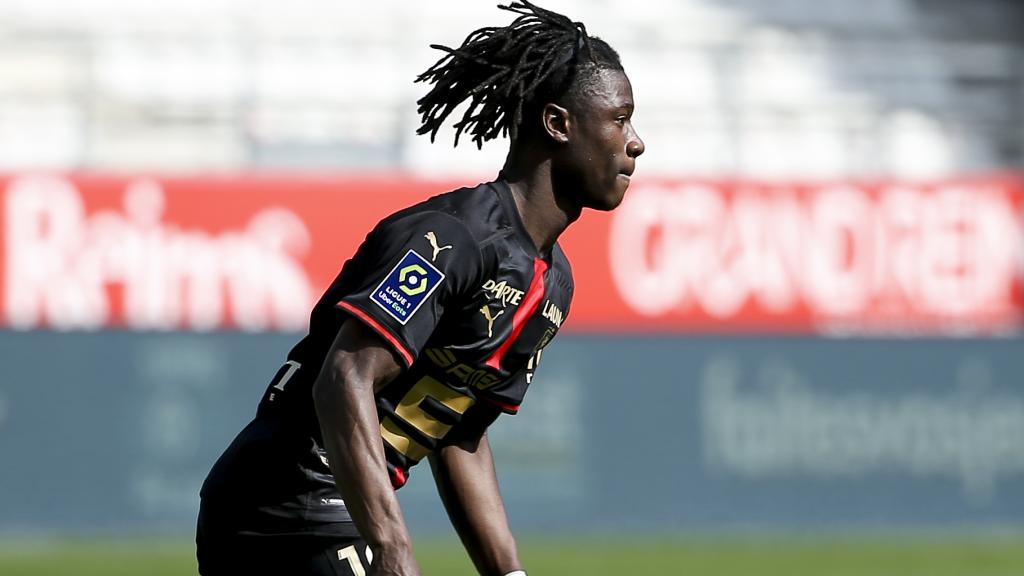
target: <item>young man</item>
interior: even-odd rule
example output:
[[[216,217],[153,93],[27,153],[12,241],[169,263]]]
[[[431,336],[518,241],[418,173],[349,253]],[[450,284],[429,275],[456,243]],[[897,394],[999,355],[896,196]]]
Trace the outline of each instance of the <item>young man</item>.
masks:
[[[497,181],[440,195],[385,218],[375,227],[314,308],[308,335],[295,346],[265,392],[254,419],[237,437],[214,466],[204,484],[197,533],[197,554],[202,575],[249,573],[419,575],[395,490],[404,484],[413,465],[428,457],[442,500],[472,560],[481,574],[523,574],[501,498],[485,430],[502,413],[516,414],[544,348],[554,336],[569,309],[573,288],[570,266],[555,240],[587,208],[611,210],[621,202],[643,145],[631,123],[633,101],[630,84],[614,50],[598,38],[588,36],[583,25],[524,1],[502,8],[520,15],[508,27],[478,29],[457,50],[439,46],[447,55],[418,78],[434,85],[418,106],[424,122],[418,132],[434,135],[455,106],[469,100],[469,108],[455,125],[456,137],[467,132],[478,144],[506,133],[512,139],[507,159]]]

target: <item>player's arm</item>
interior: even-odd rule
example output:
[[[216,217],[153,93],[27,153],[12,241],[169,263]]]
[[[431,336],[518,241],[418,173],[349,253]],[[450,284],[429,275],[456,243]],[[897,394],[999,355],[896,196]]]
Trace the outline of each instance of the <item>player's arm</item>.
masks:
[[[486,435],[482,434],[475,439],[440,448],[429,458],[439,493],[453,524],[478,571],[484,575],[505,575],[522,569],[515,540],[511,532],[500,493],[491,451]]]
[[[331,347],[313,389],[314,402],[330,467],[348,510],[361,535],[371,547],[374,555],[373,575],[416,575],[420,572],[412,552],[411,540],[388,474],[375,403],[374,394],[402,371],[392,351],[376,334],[359,321],[344,321]]]

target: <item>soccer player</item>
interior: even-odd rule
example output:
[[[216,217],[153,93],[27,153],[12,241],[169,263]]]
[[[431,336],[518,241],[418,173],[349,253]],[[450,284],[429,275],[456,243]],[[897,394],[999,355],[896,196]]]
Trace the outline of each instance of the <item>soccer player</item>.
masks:
[[[634,107],[631,87],[616,52],[604,41],[588,35],[583,25],[524,1],[501,7],[518,15],[509,26],[477,29],[456,49],[434,46],[448,53],[417,79],[434,85],[418,103],[423,123],[417,132],[434,137],[455,106],[468,101],[468,108],[455,125],[456,138],[468,133],[477,144],[504,134],[511,137],[506,163],[495,181],[439,195],[386,217],[370,233],[313,309],[308,334],[294,348],[267,388],[254,417],[216,462],[203,486],[197,530],[197,555],[202,575],[257,573],[414,575],[420,573],[395,493],[418,462],[427,457],[444,506],[478,571],[490,575],[524,574],[499,491],[486,429],[501,414],[517,413],[544,347],[551,341],[569,310],[574,285],[569,264],[556,239],[587,208],[610,210],[620,204],[644,145],[630,122]]]

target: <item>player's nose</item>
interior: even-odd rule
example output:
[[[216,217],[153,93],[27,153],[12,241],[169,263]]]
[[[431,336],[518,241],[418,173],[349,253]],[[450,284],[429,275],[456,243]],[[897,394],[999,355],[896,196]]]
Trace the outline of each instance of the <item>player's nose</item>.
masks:
[[[639,136],[635,128],[632,128],[629,135],[626,146],[626,152],[629,157],[635,158],[644,153],[646,147],[643,141]]]

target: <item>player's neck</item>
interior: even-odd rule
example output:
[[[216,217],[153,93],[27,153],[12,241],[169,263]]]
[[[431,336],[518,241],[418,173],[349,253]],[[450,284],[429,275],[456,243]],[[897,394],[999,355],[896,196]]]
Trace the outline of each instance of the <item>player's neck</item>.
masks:
[[[556,194],[549,161],[530,163],[521,161],[515,162],[511,153],[502,171],[503,176],[511,188],[522,222],[538,250],[543,254],[547,254],[565,229],[580,216],[580,209],[561,199],[560,195]]]

